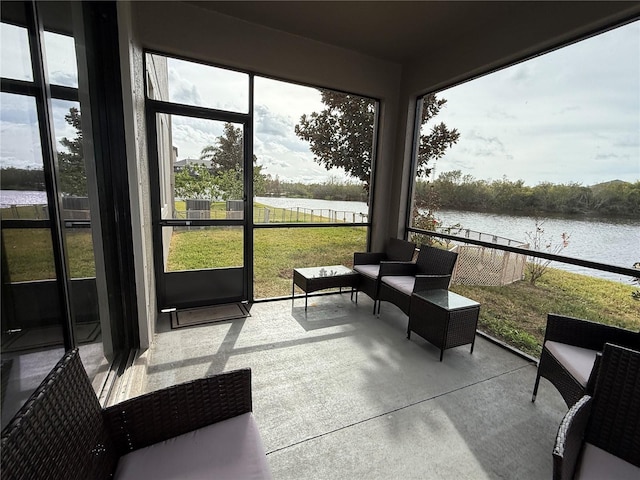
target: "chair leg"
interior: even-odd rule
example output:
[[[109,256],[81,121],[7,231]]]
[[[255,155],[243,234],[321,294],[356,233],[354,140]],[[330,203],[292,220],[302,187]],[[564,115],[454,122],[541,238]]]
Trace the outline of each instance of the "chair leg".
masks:
[[[532,403],[535,402],[539,385],[540,379],[540,375],[538,374],[537,373],[532,396]]]
[[[374,300],[373,311],[373,315],[377,314],[376,313],[376,306],[377,302],[378,301]]]

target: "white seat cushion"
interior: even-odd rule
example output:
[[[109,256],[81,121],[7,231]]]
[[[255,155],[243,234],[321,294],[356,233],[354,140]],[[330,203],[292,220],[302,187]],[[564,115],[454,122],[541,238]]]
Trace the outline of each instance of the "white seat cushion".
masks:
[[[413,290],[415,282],[415,276],[386,276],[382,278],[382,282],[404,293],[409,296],[413,293]]]
[[[547,349],[571,374],[577,380],[578,380],[585,388],[595,362],[597,351],[552,341],[548,341],[544,343]]]
[[[353,269],[354,270],[361,274],[374,279],[377,279],[379,273],[380,265],[355,265]]]
[[[579,468],[574,478],[577,480],[602,480],[606,479],[625,480],[636,480],[640,479],[640,468],[613,455],[589,443],[585,443]]]
[[[247,413],[202,428],[130,453],[120,458],[114,478],[118,480],[149,479],[159,480],[178,479],[182,480],[223,479],[233,480],[242,479],[270,479],[271,476],[262,442],[252,413]]]

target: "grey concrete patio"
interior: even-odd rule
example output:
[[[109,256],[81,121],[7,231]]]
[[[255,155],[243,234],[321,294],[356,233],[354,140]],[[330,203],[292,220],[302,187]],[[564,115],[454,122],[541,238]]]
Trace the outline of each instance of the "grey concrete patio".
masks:
[[[362,294],[357,305],[349,300],[349,294],[311,297],[306,315],[303,300],[253,304],[250,318],[170,331],[168,319],[156,337],[154,346],[141,358],[148,363],[144,390],[150,391],[179,382],[233,369],[250,366],[253,373],[253,405],[275,479],[538,479],[552,477],[552,448],[557,428],[566,408],[558,392],[544,379],[535,405],[530,401],[536,365],[478,336],[472,356],[467,345],[446,351],[442,363],[438,362],[439,350],[416,335],[406,340],[407,317],[392,304],[383,304],[380,318],[371,314],[372,302]]]

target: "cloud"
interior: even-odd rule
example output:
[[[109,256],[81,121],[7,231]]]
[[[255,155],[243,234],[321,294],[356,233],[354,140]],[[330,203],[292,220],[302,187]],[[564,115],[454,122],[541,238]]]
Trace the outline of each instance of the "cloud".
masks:
[[[460,170],[479,179],[500,178],[505,175],[514,180],[522,179],[530,186],[545,180],[554,183],[574,182],[591,184],[618,178],[632,182],[640,180],[640,74],[640,21],[522,63],[438,93],[449,101],[436,119],[451,128],[457,128],[461,135],[460,140],[438,162],[439,171]]]
[[[175,102],[190,105],[202,105],[203,103],[196,85],[192,82],[182,77],[175,68],[169,68],[170,99]]]
[[[37,130],[30,125],[2,121],[0,124],[0,136],[3,140],[0,147],[0,166],[4,168],[9,167],[42,169],[43,167],[41,148],[39,135]],[[12,139],[7,142],[6,139]]]
[[[270,136],[284,138],[294,132],[295,125],[291,118],[284,115],[279,115],[273,112],[266,105],[256,105],[254,110],[255,114],[256,133]]]

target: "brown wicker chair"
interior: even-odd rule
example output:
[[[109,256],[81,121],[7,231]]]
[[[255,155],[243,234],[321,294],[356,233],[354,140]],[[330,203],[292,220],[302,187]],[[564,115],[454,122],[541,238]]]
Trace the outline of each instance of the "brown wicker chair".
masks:
[[[640,352],[606,343],[599,365],[593,396],[585,395],[569,410],[560,424],[553,451],[553,480],[614,478],[619,480],[640,478]]]
[[[183,473],[192,468],[201,476],[211,472],[211,464],[221,453],[234,449],[220,463],[223,476],[236,467],[242,472],[270,478],[265,454],[252,417],[251,372],[247,369],[225,373],[174,386],[125,401],[105,409],[101,408],[76,349],[66,354],[2,432],[1,446],[2,450],[1,466],[3,479],[55,479],[74,480],[120,478],[160,478],[152,469],[163,469],[166,463],[175,464],[171,451],[185,446],[184,438],[195,438],[206,445],[202,432],[210,439],[213,429],[222,427],[226,439],[211,447],[203,457],[208,457],[204,463],[186,465]],[[164,459],[134,463],[139,453],[163,452]],[[243,431],[243,443],[240,448],[230,437],[234,436],[232,425]],[[191,435],[176,438],[186,432]]]
[[[405,314],[409,315],[411,295],[416,292],[432,289],[448,289],[451,279],[451,275],[455,266],[458,254],[447,250],[421,245],[418,256],[415,263],[396,263],[392,262],[380,264],[380,285],[378,297],[378,314],[380,310],[380,302],[385,301],[391,302],[402,310]]]
[[[606,342],[628,347],[633,349],[640,350],[640,333],[627,330],[617,327],[550,313],[547,318],[547,323],[543,347],[538,368],[531,402],[535,401],[541,376],[548,379],[556,388],[562,396],[569,408],[586,393],[591,391],[596,369],[593,368],[596,360],[596,354],[601,351]]]
[[[411,262],[415,252],[416,244],[404,240],[393,238],[389,238],[384,248],[384,252],[354,252],[353,269],[360,274],[356,291],[356,302],[358,291],[361,291],[370,297],[374,302],[373,312],[375,315],[379,288],[379,276],[380,264],[387,261],[402,262]]]

